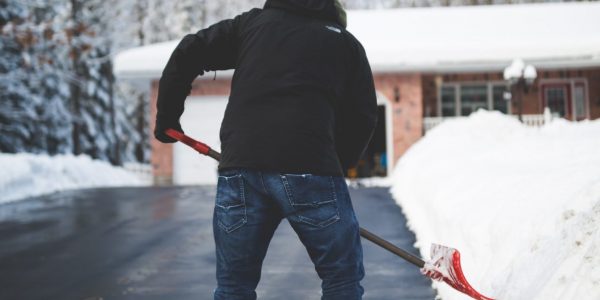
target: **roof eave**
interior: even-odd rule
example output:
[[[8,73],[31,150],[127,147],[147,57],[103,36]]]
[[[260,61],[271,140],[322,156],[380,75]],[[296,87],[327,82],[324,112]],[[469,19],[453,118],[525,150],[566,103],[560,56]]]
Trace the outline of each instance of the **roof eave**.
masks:
[[[373,64],[372,69],[374,74],[389,73],[401,73],[405,74],[410,73],[472,73],[495,72],[503,72],[506,67],[510,65],[511,60],[499,60],[497,61],[482,61],[460,62],[449,62],[431,63],[413,64],[409,65],[405,64]],[[571,58],[555,59],[531,59],[525,60],[528,64],[532,64],[537,68],[541,70],[570,69],[575,69],[596,68],[600,67],[600,57],[592,56],[586,57]]]
[[[412,65],[398,63],[382,64],[372,63],[372,70],[374,74],[399,73],[405,74],[412,73],[473,73],[496,72],[502,72],[512,62],[509,60],[500,60],[496,61],[447,62],[435,63],[410,64]],[[529,59],[525,61],[541,70],[571,69],[600,68],[600,56],[590,56],[585,57],[555,59]],[[156,70],[143,70],[133,71],[129,70],[123,71],[115,70],[115,75],[120,79],[137,79],[154,80],[160,78],[161,73]],[[217,71],[217,77],[221,79],[230,79],[233,75],[233,70]],[[206,75],[198,77],[197,80],[211,80],[215,77]]]
[[[143,70],[133,71],[129,70],[123,71],[119,70],[115,70],[115,75],[118,79],[129,80],[135,79],[150,80],[156,80],[160,78],[163,72],[156,70]],[[218,74],[215,76],[213,71],[209,72],[202,76],[197,77],[196,80],[203,80],[224,79],[231,79],[235,70],[223,70],[221,71],[214,71]]]

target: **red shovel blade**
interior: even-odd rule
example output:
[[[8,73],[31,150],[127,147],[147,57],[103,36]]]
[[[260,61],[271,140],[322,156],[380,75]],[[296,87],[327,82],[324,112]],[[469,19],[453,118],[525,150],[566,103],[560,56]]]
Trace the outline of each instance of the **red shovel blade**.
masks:
[[[432,244],[431,251],[431,260],[425,263],[425,265],[421,270],[422,274],[436,281],[443,281],[457,290],[475,299],[482,300],[493,300],[493,298],[486,297],[475,290],[468,282],[462,270],[460,258],[460,252],[456,249],[436,244]]]

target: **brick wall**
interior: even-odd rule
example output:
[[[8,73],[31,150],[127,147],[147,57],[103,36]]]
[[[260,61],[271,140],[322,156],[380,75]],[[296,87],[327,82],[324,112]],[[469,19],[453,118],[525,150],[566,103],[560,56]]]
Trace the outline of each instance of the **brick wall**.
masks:
[[[585,77],[588,78],[588,86],[589,100],[590,114],[592,119],[596,119],[600,118],[600,68],[597,69],[584,71]]]
[[[423,93],[423,117],[430,117],[437,116],[438,112],[438,100],[437,102],[438,87],[436,82],[436,78],[441,79],[441,77],[433,75],[427,74],[429,75],[423,75],[421,81],[422,85],[421,86]]]
[[[391,102],[393,131],[394,156],[393,160],[394,164],[408,149],[408,148],[422,137],[423,115],[423,96],[421,84],[421,76],[418,74],[409,74],[405,75],[395,74],[382,74],[374,76],[375,85],[378,92],[382,94]]]
[[[197,80],[193,83],[192,88],[190,95],[193,96],[226,96],[230,94],[231,79],[217,79],[215,80],[205,79],[202,80]],[[212,76],[208,74],[204,76]]]
[[[155,123],[157,111],[156,107],[158,91],[158,81],[152,82],[152,87],[150,99],[150,118],[149,118],[151,133],[151,161],[154,177],[154,183],[159,185],[170,184],[172,183],[173,173],[173,144],[164,144],[155,139],[153,134],[155,127]]]

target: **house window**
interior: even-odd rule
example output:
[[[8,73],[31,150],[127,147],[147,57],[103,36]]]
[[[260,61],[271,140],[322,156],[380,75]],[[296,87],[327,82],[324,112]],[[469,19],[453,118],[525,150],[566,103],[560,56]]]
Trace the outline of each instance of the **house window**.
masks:
[[[442,116],[455,116],[457,111],[456,102],[456,90],[455,86],[446,86],[441,88],[441,110]]]
[[[481,108],[486,109],[490,109],[488,102],[488,89],[487,85],[468,85],[464,86],[461,86],[461,100],[460,104],[461,108],[461,116],[467,116]]]
[[[554,80],[541,81],[542,95],[542,106],[549,108],[552,113],[564,118],[571,120],[581,120],[588,117],[588,105],[587,84],[584,79],[554,79]]]
[[[545,88],[545,94],[546,104],[552,113],[557,113],[562,117],[566,116],[567,112],[567,86],[553,86]]]
[[[504,94],[507,89],[506,83],[472,83],[458,84],[454,83],[452,84],[445,84],[440,87],[439,93],[440,108],[439,112],[443,117],[460,116],[467,116],[479,109],[497,110],[504,113],[510,113],[510,102],[504,99]]]
[[[586,118],[586,105],[585,86],[581,84],[577,84],[574,86],[574,90],[573,97],[574,95],[575,112],[575,116],[577,120],[581,119]]]
[[[492,95],[493,109],[501,112],[507,114],[509,113],[508,106],[509,106],[509,102],[504,96],[507,91],[507,87],[503,85],[494,85],[492,88]]]

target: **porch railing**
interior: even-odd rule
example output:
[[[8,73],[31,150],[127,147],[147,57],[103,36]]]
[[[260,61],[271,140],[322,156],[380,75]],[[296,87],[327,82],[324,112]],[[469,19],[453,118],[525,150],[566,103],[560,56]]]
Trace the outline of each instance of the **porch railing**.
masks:
[[[426,117],[425,116],[423,125],[424,131],[424,133],[428,133],[427,132],[443,122],[444,120],[460,118],[462,117]]]
[[[522,115],[522,120],[523,124],[530,126],[536,127],[540,127],[549,122],[553,119],[559,116],[551,114],[547,108],[543,114],[530,114]],[[423,123],[423,127],[425,135],[427,132],[443,122],[443,121],[451,119],[463,118],[465,117],[425,117]],[[510,115],[511,117],[518,118],[518,115]]]

